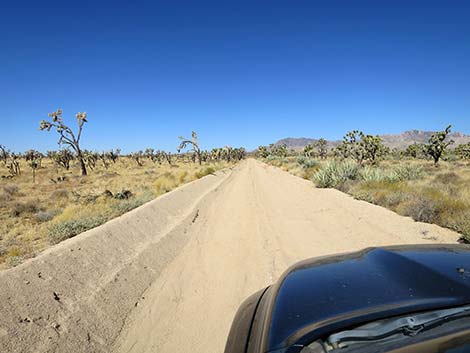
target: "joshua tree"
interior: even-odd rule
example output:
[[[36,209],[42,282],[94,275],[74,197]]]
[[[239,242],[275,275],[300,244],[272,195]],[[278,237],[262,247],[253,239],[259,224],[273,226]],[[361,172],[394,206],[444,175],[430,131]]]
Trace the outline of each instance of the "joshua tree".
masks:
[[[361,134],[360,148],[362,149],[363,153],[363,159],[368,161],[373,164],[377,164],[380,158],[389,153],[388,147],[384,146],[381,139],[377,134],[376,136],[370,135]]]
[[[12,152],[13,153],[9,153],[9,157],[7,165],[7,169],[8,169],[11,176],[17,176],[21,175],[20,160],[20,155]]]
[[[56,164],[60,167],[62,167],[67,170],[69,170],[70,166],[70,162],[74,159],[74,155],[73,154],[69,149],[66,148],[53,153],[48,152],[48,156],[53,159]]]
[[[428,144],[425,145],[425,153],[432,157],[434,161],[434,165],[437,166],[441,157],[443,153],[450,144],[454,143],[454,141],[450,140],[446,142],[447,135],[451,132],[451,125],[448,125],[444,131],[436,132],[432,134],[428,141]]]
[[[116,163],[120,155],[121,151],[120,149],[115,149],[117,150],[111,150],[108,152],[107,153],[108,158],[114,163]]]
[[[258,151],[257,152],[258,156],[262,158],[266,158],[270,155],[268,148],[269,147],[263,146],[262,145],[258,147]]]
[[[164,157],[170,166],[171,164],[172,166],[172,156],[171,152],[163,152]]]
[[[314,155],[314,145],[312,144],[308,144],[304,147],[303,154],[306,157],[313,157]]]
[[[104,152],[104,151],[98,154],[98,158],[100,159],[102,163],[104,168],[108,170],[109,164],[108,160],[109,158],[108,152]]]
[[[239,148],[237,148],[233,149],[233,151],[234,159],[241,160],[245,158],[246,158],[246,152],[245,148],[241,147]]]
[[[34,150],[30,150],[26,152],[25,153],[24,158],[28,163],[30,167],[32,170],[32,179],[33,183],[35,183],[35,179],[36,169],[38,169],[39,168],[41,163],[42,155],[40,152]]]
[[[144,156],[144,153],[141,151],[137,151],[139,152],[134,152],[129,155],[137,164],[138,166],[142,166],[143,164],[141,160]]]
[[[327,141],[323,138],[321,138],[316,142],[315,147],[317,148],[318,154],[321,157],[319,158],[325,159],[327,156],[328,149],[327,148]]]
[[[199,147],[197,132],[193,131],[192,130],[191,139],[188,139],[183,137],[179,137],[180,141],[181,140],[180,144],[177,149],[178,153],[182,150],[186,148],[187,146],[191,146],[191,147],[190,151],[194,152],[195,158],[196,156],[200,165],[202,164],[202,153]]]
[[[342,158],[352,158],[362,164],[363,159],[363,155],[361,150],[359,147],[359,143],[361,136],[363,133],[357,130],[348,132],[344,137],[341,144],[337,146],[335,150],[335,154]]]
[[[270,144],[270,150],[272,154],[278,157],[287,157],[288,152],[287,147],[287,145],[285,144],[278,145]]]
[[[0,161],[1,159],[3,163],[5,166],[7,162],[9,157],[9,152],[6,147],[0,144]]]
[[[404,155],[409,157],[416,158],[423,155],[424,150],[424,146],[423,144],[419,144],[415,142],[407,147],[404,152]]]
[[[470,159],[470,142],[465,144],[461,144],[456,148],[455,149],[455,153],[463,159]]]
[[[362,131],[355,130],[347,133],[343,138],[343,142],[336,148],[335,153],[343,158],[353,158],[360,164],[366,161],[376,164],[381,157],[388,153],[388,148],[383,145],[381,138],[377,134],[376,136],[364,134]]]
[[[84,124],[87,122],[87,113],[83,112],[78,112],[76,115],[78,126],[78,131],[76,135],[70,127],[64,124],[62,116],[62,109],[59,109],[56,111],[47,115],[53,120],[49,121],[43,120],[40,123],[40,130],[45,130],[50,131],[52,127],[55,127],[57,131],[60,136],[58,143],[60,145],[65,144],[71,147],[75,152],[81,168],[81,172],[82,176],[87,176],[87,171],[83,155],[79,145],[82,132]]]
[[[92,151],[84,150],[82,153],[83,159],[87,167],[91,170],[92,170],[96,167],[96,163],[99,159],[99,154],[97,153]]]

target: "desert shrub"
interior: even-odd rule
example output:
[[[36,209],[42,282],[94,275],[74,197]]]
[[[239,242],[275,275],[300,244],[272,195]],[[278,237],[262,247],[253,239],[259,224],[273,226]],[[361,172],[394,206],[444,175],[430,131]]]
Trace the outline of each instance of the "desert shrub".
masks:
[[[426,197],[423,195],[417,195],[417,197],[413,200],[407,203],[404,207],[403,211],[406,216],[410,216],[416,221],[428,223],[435,223],[439,221],[440,209],[437,200]]]
[[[420,178],[423,174],[423,168],[420,166],[409,164],[404,164],[402,165],[396,166],[393,170],[393,172],[398,180],[402,181],[409,180],[415,180]]]
[[[271,155],[267,157],[267,161],[271,164],[276,166],[280,166],[288,162],[288,159],[284,157],[273,155]]]
[[[141,199],[137,198],[134,199],[122,201],[118,203],[113,205],[112,208],[117,214],[117,215],[121,215],[130,211],[140,206],[144,203]]]
[[[462,236],[459,240],[465,243],[470,243],[470,210],[466,211],[459,214],[461,215],[455,217],[451,219],[448,225],[449,227],[450,228],[462,234]]]
[[[11,212],[12,216],[17,217],[18,217],[25,214],[30,214],[37,213],[40,209],[38,205],[39,201],[37,200],[29,200],[31,201],[21,202],[16,202],[13,206],[11,210]]]
[[[359,189],[361,190],[354,191],[353,194],[352,194],[355,199],[362,200],[370,203],[374,203],[375,201],[375,199],[372,191],[371,190]]]
[[[166,178],[160,178],[156,180],[154,184],[155,186],[155,190],[158,195],[166,193],[172,190],[175,186],[175,182]]]
[[[379,168],[366,166],[360,172],[360,176],[363,181],[368,182],[376,182],[383,181],[389,179],[391,173],[387,173],[383,170]]]
[[[331,161],[327,163],[319,170],[314,174],[312,178],[317,187],[324,188],[328,188],[337,187],[349,180],[355,180],[359,175],[359,165],[353,161],[346,160],[344,161]]]
[[[51,220],[54,218],[55,214],[55,212],[51,211],[40,211],[34,215],[35,220],[40,223],[46,222]]]
[[[207,167],[203,169],[196,172],[195,175],[196,178],[199,179],[210,174],[214,174],[215,173],[215,169],[212,167]]]
[[[309,158],[305,156],[299,156],[297,159],[297,163],[302,166],[306,163],[304,162]]]
[[[452,220],[468,210],[468,205],[461,200],[449,197],[436,188],[426,188],[417,193],[404,204],[402,210],[405,215],[411,216],[414,220],[429,223],[433,223],[448,227],[452,222]]]
[[[7,194],[8,193],[1,192],[0,195],[0,204],[2,207],[7,205],[5,204],[12,199],[11,195]]]
[[[66,189],[58,189],[54,191],[51,194],[50,198],[54,200],[56,200],[66,198],[68,197],[69,193]]]
[[[5,185],[3,188],[4,195],[5,194],[10,195],[10,196],[14,195],[18,193],[19,189],[17,185],[11,184],[13,185]]]
[[[136,208],[153,199],[156,195],[150,190],[145,190],[139,197],[135,197],[131,199],[125,199],[114,204],[111,207],[115,214],[121,215],[130,211]]]
[[[187,176],[188,178],[188,173],[187,171],[183,171],[179,174],[178,178],[178,182],[179,184],[183,184],[186,180]]]
[[[320,163],[317,161],[313,159],[307,159],[303,165],[302,166],[303,168],[308,169],[316,169],[320,167]]]
[[[60,222],[52,225],[49,229],[49,240],[52,244],[56,244],[62,241],[73,237],[79,234],[88,230],[96,227],[104,223],[106,219],[99,217],[91,217],[89,218],[72,220]]]
[[[116,193],[113,197],[120,200],[128,199],[133,196],[132,192],[129,190],[123,190],[121,191]]]
[[[310,157],[303,156],[299,156],[297,159],[297,164],[298,164],[303,168],[315,168],[319,167],[320,163],[316,160]]]
[[[437,182],[445,184],[453,184],[457,183],[460,179],[460,177],[454,172],[446,172],[448,173],[443,173],[439,174],[434,177],[434,181]]]
[[[400,191],[396,192],[391,192],[385,195],[384,198],[384,202],[383,206],[389,207],[393,209],[400,205],[401,203],[406,202],[413,198],[412,194],[405,192]]]
[[[8,267],[13,267],[17,266],[23,262],[24,260],[23,256],[19,255],[20,256],[8,256],[6,259],[6,263]]]

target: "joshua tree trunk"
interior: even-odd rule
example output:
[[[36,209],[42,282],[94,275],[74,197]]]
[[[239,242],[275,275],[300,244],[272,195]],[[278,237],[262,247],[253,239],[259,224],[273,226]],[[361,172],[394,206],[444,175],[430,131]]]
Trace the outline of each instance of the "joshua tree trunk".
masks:
[[[76,147],[77,153],[77,157],[79,161],[81,169],[82,176],[87,176],[87,172],[86,167],[81,150],[80,149],[77,145]]]

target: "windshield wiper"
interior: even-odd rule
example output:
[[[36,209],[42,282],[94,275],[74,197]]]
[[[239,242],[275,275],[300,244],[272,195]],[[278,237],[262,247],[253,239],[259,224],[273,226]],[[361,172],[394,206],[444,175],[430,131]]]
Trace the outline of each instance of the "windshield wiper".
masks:
[[[443,323],[447,321],[470,315],[470,306],[466,306],[452,309],[440,310],[394,319],[376,322],[367,324],[356,329],[344,331],[330,335],[327,340],[328,344],[335,349],[347,346],[347,343],[355,343],[363,341],[369,341],[382,339],[398,333],[413,336],[424,330]]]

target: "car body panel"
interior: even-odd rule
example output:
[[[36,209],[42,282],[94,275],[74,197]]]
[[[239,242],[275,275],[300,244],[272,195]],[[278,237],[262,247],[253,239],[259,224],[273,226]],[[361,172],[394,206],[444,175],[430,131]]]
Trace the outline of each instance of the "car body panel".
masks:
[[[342,329],[367,322],[408,313],[470,304],[470,247],[465,245],[422,245],[418,246],[401,246],[366,249],[358,252],[310,259],[299,263],[288,269],[274,285],[264,292],[257,308],[247,352],[251,353],[270,352],[298,352],[302,347],[319,338]]]

